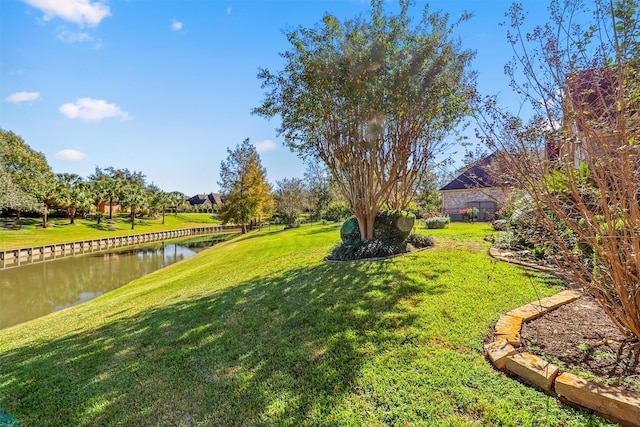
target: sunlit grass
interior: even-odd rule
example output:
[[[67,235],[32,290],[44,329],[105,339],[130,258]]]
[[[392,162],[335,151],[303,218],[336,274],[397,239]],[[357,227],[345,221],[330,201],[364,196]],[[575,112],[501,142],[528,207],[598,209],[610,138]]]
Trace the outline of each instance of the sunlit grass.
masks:
[[[22,218],[19,224],[9,223],[4,219],[0,219],[0,250],[42,245],[61,242],[67,242],[142,233],[211,225],[215,225],[220,222],[213,219],[212,214],[182,213],[177,216],[171,214],[165,215],[165,225],[160,218],[156,219],[137,219],[134,230],[131,230],[131,225],[127,215],[114,215],[113,220],[103,219],[99,226],[96,220],[75,219],[75,225],[69,225],[69,219],[50,219],[48,228],[42,229],[42,219]]]
[[[385,261],[326,264],[322,259],[339,238],[338,225],[307,226],[285,231],[254,233],[224,242],[187,260],[147,276],[95,300],[0,332],[0,404],[23,425],[76,426],[111,425],[309,426],[558,425],[569,426],[606,425],[605,421],[559,404],[557,400],[496,372],[482,356],[482,342],[499,315],[539,296],[558,292],[558,280],[490,259],[483,236],[491,231],[483,224],[452,224],[448,230],[431,230],[436,237],[435,248]]]

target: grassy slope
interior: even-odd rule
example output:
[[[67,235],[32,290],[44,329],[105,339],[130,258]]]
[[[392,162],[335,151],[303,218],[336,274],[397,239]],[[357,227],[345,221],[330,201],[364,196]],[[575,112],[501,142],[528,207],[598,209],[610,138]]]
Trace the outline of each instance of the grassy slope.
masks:
[[[218,222],[211,219],[211,214],[180,214],[176,216],[170,214],[165,216],[165,225],[161,219],[145,219],[137,220],[135,228],[131,231],[131,223],[123,217],[115,217],[111,223],[104,219],[98,227],[96,220],[88,220],[76,219],[76,225],[69,225],[69,219],[52,219],[47,229],[41,228],[41,219],[22,218],[23,226],[18,229],[9,229],[1,228],[4,222],[0,221],[0,250],[34,246],[63,242],[68,242],[98,238],[113,237],[131,234],[138,234],[184,228],[216,225]]]
[[[499,315],[534,298],[536,294],[549,295],[558,290],[536,274],[488,258],[482,236],[488,232],[486,225],[452,224],[451,230],[434,230],[436,248],[382,262],[327,264],[321,260],[339,236],[336,226],[315,226],[286,231],[254,233],[219,245],[190,259],[147,276],[91,302],[0,332],[0,404],[23,425],[293,425],[346,426],[518,425],[565,426],[606,425],[604,421],[560,405],[556,401],[493,370],[481,354],[482,340]]]

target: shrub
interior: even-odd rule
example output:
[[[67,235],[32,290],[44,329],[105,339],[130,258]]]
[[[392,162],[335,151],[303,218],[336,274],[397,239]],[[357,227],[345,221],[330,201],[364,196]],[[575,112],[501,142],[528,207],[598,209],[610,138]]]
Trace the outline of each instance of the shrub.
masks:
[[[504,231],[496,234],[492,237],[492,241],[493,247],[500,249],[511,249],[515,247],[517,239],[514,233],[510,231]]]
[[[326,209],[322,214],[322,219],[329,221],[340,221],[344,218],[350,217],[351,213],[349,206],[345,203],[341,202],[332,202]]]
[[[378,240],[382,241],[387,240],[398,244],[404,242],[410,234],[415,222],[415,216],[409,213],[397,210],[384,210],[379,212],[376,216],[374,224],[374,240]],[[352,216],[345,221],[341,229],[341,238],[344,243],[352,243],[361,239],[358,223],[356,217]]]
[[[341,239],[343,243],[353,243],[360,240],[361,236],[357,220],[355,216],[352,216],[345,221],[342,226],[340,232]]]
[[[386,257],[406,252],[408,245],[404,242],[399,243],[386,240],[371,240],[367,241],[359,240],[348,243],[342,243],[333,248],[327,257],[328,260],[345,261],[350,261],[364,259]]]
[[[436,217],[432,217],[425,219],[425,227],[428,229],[442,229],[447,228],[450,222],[450,218],[447,216],[440,216]]]
[[[459,210],[459,212],[462,216],[464,220],[468,220],[472,222],[478,217],[479,209],[475,207],[467,207],[469,208],[464,208]]]
[[[434,240],[432,236],[419,234],[411,233],[407,239],[406,242],[410,244],[414,247],[419,249],[420,248],[430,247],[434,245]]]
[[[507,231],[508,227],[508,221],[504,219],[497,219],[499,220],[494,220],[492,223],[492,227],[494,231]]]
[[[410,213],[398,210],[384,210],[377,213],[374,225],[374,238],[380,240],[389,240],[398,244],[404,242],[410,234],[415,222],[415,215]]]

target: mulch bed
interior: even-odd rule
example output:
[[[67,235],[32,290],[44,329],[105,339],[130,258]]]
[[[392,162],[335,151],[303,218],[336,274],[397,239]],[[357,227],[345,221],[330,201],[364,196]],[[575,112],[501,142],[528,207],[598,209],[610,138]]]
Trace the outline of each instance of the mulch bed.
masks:
[[[578,300],[552,311],[537,319],[523,325],[521,331],[522,344],[519,350],[545,357],[554,363],[559,364],[562,370],[587,374],[599,381],[640,393],[640,367],[638,361],[640,353],[640,343],[627,340],[592,297],[584,293]],[[531,259],[525,261],[531,263]]]
[[[640,369],[638,362],[638,346],[624,337],[592,297],[585,295],[574,302],[563,306],[533,321],[524,324],[521,331],[523,344],[521,348],[525,351],[550,358],[556,363],[560,362],[561,367],[576,373],[583,372],[593,375],[603,382],[640,392]]]

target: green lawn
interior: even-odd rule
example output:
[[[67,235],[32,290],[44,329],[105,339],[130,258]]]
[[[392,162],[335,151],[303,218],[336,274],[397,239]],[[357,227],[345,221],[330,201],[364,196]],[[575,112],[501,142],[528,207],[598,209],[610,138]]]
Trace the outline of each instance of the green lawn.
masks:
[[[176,216],[171,214],[165,215],[165,225],[161,219],[138,219],[133,231],[127,215],[118,216],[114,215],[113,220],[103,219],[98,226],[96,220],[89,220],[75,219],[75,225],[69,225],[69,219],[50,219],[48,228],[44,229],[41,227],[42,219],[22,218],[19,227],[0,218],[0,250],[42,245],[61,242],[69,242],[99,238],[120,236],[130,234],[138,234],[184,228],[196,227],[219,224],[210,214],[182,213]]]
[[[323,257],[339,238],[338,225],[309,226],[283,231],[253,233],[222,243],[189,259],[149,275],[93,301],[0,332],[0,405],[23,426],[165,425],[196,426],[457,426],[465,425],[562,426],[608,426],[605,421],[561,405],[557,401],[494,370],[481,354],[483,340],[497,318],[508,310],[559,290],[557,280],[488,258],[488,245],[482,238],[490,232],[486,224],[454,224],[447,230],[429,230],[436,238],[435,248],[379,262],[325,263]]]

